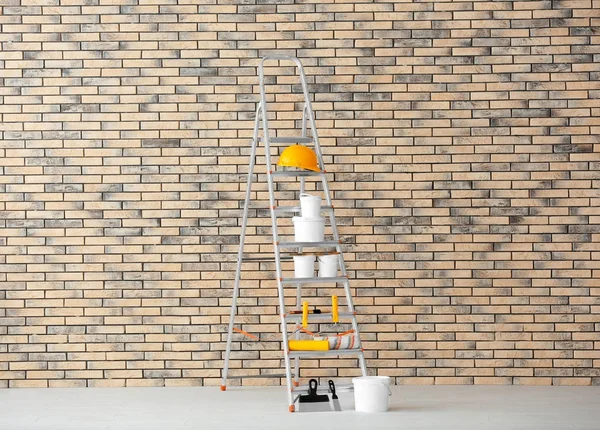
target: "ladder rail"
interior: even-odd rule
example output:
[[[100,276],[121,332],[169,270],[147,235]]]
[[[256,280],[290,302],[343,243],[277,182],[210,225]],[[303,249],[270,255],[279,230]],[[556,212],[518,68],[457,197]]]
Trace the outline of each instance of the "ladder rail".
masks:
[[[308,135],[306,133],[307,129],[307,117],[306,110],[306,108],[307,110],[306,103],[303,105],[302,116],[302,136],[305,137]]]
[[[239,247],[236,268],[236,272],[234,284],[234,288],[228,328],[228,332],[224,366],[222,375],[221,390],[226,386],[231,351],[234,321],[237,309],[237,299],[239,295],[241,272],[243,257],[243,252],[245,244],[245,238],[248,220],[249,205],[253,180],[253,175],[256,157],[258,137],[258,122],[255,123],[250,160],[244,204],[243,218],[242,222]],[[256,118],[259,118],[260,110],[260,103],[256,110]]]
[[[303,67],[300,64],[299,68],[304,96],[308,123],[310,124],[311,131],[314,142],[315,150],[321,170],[325,172],[323,157],[317,130],[316,123],[309,94]],[[334,213],[332,210],[329,214],[330,224],[332,231],[334,241],[338,242],[336,248],[339,254],[338,258],[339,266],[342,276],[347,277],[347,272],[336,222]],[[326,175],[322,175],[321,180],[324,194],[326,198],[327,205],[333,207],[330,191]],[[348,282],[344,286],[348,310],[350,312],[354,312],[354,306]],[[366,362],[365,364],[364,354],[360,354],[359,361],[363,376],[367,376]],[[357,321],[355,316],[352,320],[352,326],[358,338],[360,339],[360,333]]]
[[[321,170],[325,172],[323,157],[319,139],[313,110],[309,95],[303,67],[300,66],[299,69],[305,101],[308,122],[310,125],[312,135],[314,142],[315,150]],[[339,254],[338,257],[339,266],[342,276],[347,277],[347,272],[338,231],[334,212],[332,210],[329,214],[330,225],[332,230],[334,241],[338,242],[336,248]],[[324,194],[326,198],[327,205],[333,207],[330,191],[326,175],[322,175],[321,180]],[[347,301],[348,312],[354,312],[354,307],[351,293],[349,283],[345,283],[344,288]],[[359,359],[362,375],[367,377],[366,361],[365,363],[364,354],[360,354]],[[352,326],[358,338],[361,339],[356,316],[352,320]]]
[[[309,124],[320,169],[324,172],[326,172],[315,119],[303,65],[301,63],[298,58],[283,55],[273,54],[265,57],[261,62],[261,72],[265,61],[268,59],[289,60],[296,64],[300,78],[304,98],[303,117],[303,136],[304,134],[305,121]],[[334,242],[337,242],[336,249],[338,252],[338,259],[340,271],[342,276],[347,277],[347,272],[336,221],[333,209],[329,214],[330,225],[332,230]],[[326,175],[322,175],[321,179],[323,190],[328,206],[333,207],[330,191]],[[355,312],[351,293],[349,283],[344,283],[344,289],[347,302],[348,312]],[[366,363],[364,358],[364,354],[360,354],[358,359],[363,377],[367,375]],[[361,338],[356,316],[352,317],[352,327],[359,339]],[[264,78],[261,83],[264,98]],[[266,102],[266,96],[263,100]],[[267,136],[264,140],[267,141]],[[269,163],[269,170],[271,166]]]
[[[312,136],[314,140],[315,151],[318,159],[319,166],[324,173],[325,171],[323,157],[317,130],[316,124],[303,67],[300,63],[298,68],[300,73],[305,102],[305,106],[308,122],[310,125]],[[332,210],[329,214],[330,224],[332,231],[334,241],[338,242],[336,248],[339,254],[338,256],[339,266],[342,276],[347,277],[347,272],[334,213]],[[326,198],[327,205],[333,207],[330,191],[326,175],[322,175],[321,179],[324,194]],[[349,287],[349,283],[345,283],[344,288],[347,301],[348,312],[354,312],[354,307],[351,292]],[[367,376],[366,362],[365,364],[364,354],[360,354],[359,361],[363,376]],[[360,339],[360,333],[356,317],[352,318],[352,326],[358,338]]]
[[[300,357],[295,357],[294,360],[294,386],[299,386],[300,382],[299,380],[300,376]],[[297,283],[296,288],[296,310],[300,312],[302,305],[302,285]],[[306,103],[303,107],[302,122],[302,136],[306,136]],[[305,192],[305,177],[301,176],[300,179],[300,196]],[[297,331],[295,335],[295,339],[298,340],[300,339],[300,331]]]
[[[273,170],[271,161],[270,140],[270,136],[268,124],[267,105],[264,75],[264,63],[268,57],[266,57],[261,60],[259,67],[259,79],[262,119],[263,137],[265,145],[265,159],[267,170],[267,176],[272,227],[272,233],[275,257],[277,284],[279,300],[279,310],[281,322],[281,327],[284,357],[286,370],[286,379],[288,390],[288,399],[291,410],[293,407],[293,388],[287,329],[287,324],[285,320],[285,305],[280,256],[280,250],[278,246],[277,217],[275,211],[274,185],[272,173]],[[298,59],[296,59],[297,64],[300,64]]]
[[[304,109],[306,112],[306,119],[310,126],[312,137],[314,141],[315,152],[316,152],[319,164],[319,168],[325,173],[322,153],[321,149],[313,110],[305,74],[304,69],[300,61],[296,58],[296,63],[298,67],[304,99]]]

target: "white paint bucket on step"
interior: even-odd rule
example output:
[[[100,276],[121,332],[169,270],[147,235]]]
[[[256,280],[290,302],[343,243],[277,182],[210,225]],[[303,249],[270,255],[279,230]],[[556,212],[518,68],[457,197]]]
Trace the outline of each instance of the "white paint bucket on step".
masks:
[[[325,218],[315,218],[293,217],[292,220],[294,225],[295,239],[296,242],[322,242],[324,238],[324,230]]]
[[[321,211],[321,197],[312,195],[303,192],[300,196],[301,216],[304,218],[319,218]]]
[[[318,277],[336,277],[338,270],[338,263],[339,257],[336,253],[332,255],[324,255],[318,256],[319,268]]]
[[[388,411],[389,403],[389,399],[391,392],[389,388],[390,382],[390,377],[386,376],[367,376],[361,377],[353,378],[355,402],[355,407],[356,411],[369,413],[384,412]]]
[[[295,278],[309,278],[314,277],[314,269],[315,255],[301,255],[299,256],[294,256],[294,270]]]

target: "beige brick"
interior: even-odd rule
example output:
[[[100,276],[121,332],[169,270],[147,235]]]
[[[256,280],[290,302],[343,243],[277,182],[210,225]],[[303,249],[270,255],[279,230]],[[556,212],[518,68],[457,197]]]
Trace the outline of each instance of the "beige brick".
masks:
[[[586,32],[597,5],[581,1],[571,9],[547,9],[542,2],[361,3],[260,5],[174,5],[156,1],[122,10],[112,4],[56,7],[50,16],[27,8],[11,10],[3,33],[14,37],[0,53],[5,72],[0,97],[3,146],[0,150],[0,280],[5,284],[0,300],[0,386],[84,387],[218,385],[231,293],[257,91],[257,57],[272,49],[290,50],[301,57],[315,94],[315,111],[335,205],[370,368],[400,384],[593,384],[598,377],[598,241],[600,103],[594,40]],[[261,337],[261,345],[236,341],[231,373],[280,372],[276,286],[272,263],[244,263],[239,324]],[[293,68],[272,63],[265,72],[280,75],[274,87],[271,124],[290,136],[301,118]],[[263,158],[259,160],[246,252],[272,253]],[[353,360],[306,360],[306,376],[357,376]],[[327,309],[330,289],[306,288],[311,303]],[[284,182],[280,204],[296,205],[293,182]],[[230,380],[243,385],[280,385],[281,378]],[[285,262],[286,277],[294,266]],[[128,22],[137,13],[143,21]],[[288,222],[284,234],[294,234]]]

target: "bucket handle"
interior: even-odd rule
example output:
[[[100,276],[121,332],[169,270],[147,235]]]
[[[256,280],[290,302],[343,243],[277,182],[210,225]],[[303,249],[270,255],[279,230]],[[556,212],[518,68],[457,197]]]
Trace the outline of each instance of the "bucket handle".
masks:
[[[380,383],[385,386],[387,388],[388,392],[388,397],[391,397],[392,396],[392,392],[388,384],[386,384],[382,382]]]
[[[386,387],[388,391],[388,395],[389,397],[392,396],[392,393],[390,388],[389,385],[382,382],[380,383]]]

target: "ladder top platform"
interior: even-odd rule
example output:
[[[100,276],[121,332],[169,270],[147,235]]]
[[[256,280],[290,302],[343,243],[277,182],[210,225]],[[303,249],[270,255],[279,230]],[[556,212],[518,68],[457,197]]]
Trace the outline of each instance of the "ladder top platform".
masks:
[[[297,242],[279,242],[278,245],[279,248],[296,248],[325,247],[337,247],[341,242],[332,241],[312,242]]]

